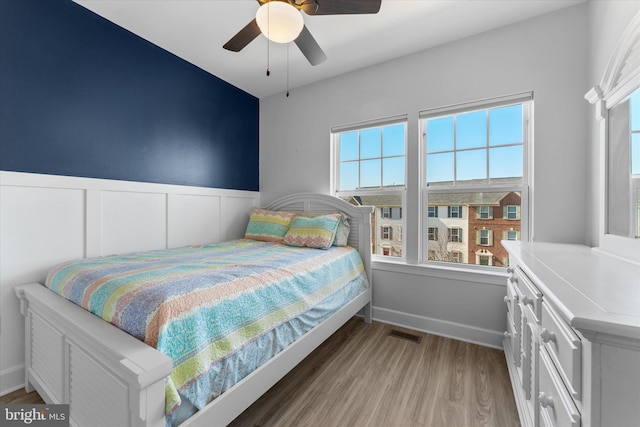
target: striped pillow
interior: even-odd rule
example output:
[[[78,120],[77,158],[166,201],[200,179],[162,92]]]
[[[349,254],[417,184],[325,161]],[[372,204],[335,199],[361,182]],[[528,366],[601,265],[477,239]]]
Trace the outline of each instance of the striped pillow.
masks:
[[[325,215],[338,213],[341,217],[337,229],[334,241],[333,242],[333,246],[347,246],[348,242],[348,238],[350,233],[350,229],[349,218],[344,214],[338,212],[332,211],[311,211],[309,212],[299,212],[295,215],[306,217],[315,217]]]
[[[335,238],[337,228],[341,219],[341,214],[331,214],[329,215],[324,215],[311,218],[300,216],[296,216],[292,221],[289,229],[284,237],[284,243],[288,245],[321,249],[328,249],[332,244]]]
[[[272,242],[282,242],[284,237],[295,214],[283,211],[273,211],[257,208],[253,208],[250,213],[250,219],[245,234],[245,238],[249,239]]]

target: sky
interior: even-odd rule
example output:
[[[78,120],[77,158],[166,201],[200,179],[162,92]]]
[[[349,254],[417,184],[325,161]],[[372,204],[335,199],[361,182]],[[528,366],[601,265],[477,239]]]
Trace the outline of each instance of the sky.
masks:
[[[522,104],[429,119],[426,124],[425,151],[428,183],[459,181],[492,178],[521,177],[523,173],[523,131]],[[405,183],[405,157],[406,123],[340,133],[340,190],[400,185]]]

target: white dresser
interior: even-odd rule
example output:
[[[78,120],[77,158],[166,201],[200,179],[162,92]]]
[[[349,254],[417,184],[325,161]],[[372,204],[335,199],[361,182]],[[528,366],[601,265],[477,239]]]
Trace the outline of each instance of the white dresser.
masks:
[[[586,246],[559,244],[503,241],[503,245],[509,252],[510,262],[506,301],[508,309],[504,348],[522,426],[600,427],[640,427],[640,265],[598,252]]]

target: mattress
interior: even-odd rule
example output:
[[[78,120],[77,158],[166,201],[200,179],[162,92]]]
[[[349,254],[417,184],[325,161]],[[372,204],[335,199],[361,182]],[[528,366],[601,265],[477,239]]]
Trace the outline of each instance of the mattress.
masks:
[[[165,387],[167,425],[177,425],[245,377],[365,290],[369,286],[358,251],[350,247],[332,247],[327,250],[291,247],[278,243],[242,239],[229,242],[71,261],[57,266],[49,272],[44,286],[155,348],[173,360],[173,371]]]

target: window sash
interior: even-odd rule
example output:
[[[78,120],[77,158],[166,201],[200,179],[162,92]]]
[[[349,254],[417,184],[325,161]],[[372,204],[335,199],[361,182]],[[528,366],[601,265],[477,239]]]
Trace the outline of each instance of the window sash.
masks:
[[[458,243],[462,243],[462,239],[463,229],[458,227],[453,227],[448,230],[449,232],[449,236],[448,241],[451,242]]]
[[[335,195],[339,196],[342,194],[351,194],[357,191],[396,191],[400,188],[405,188],[407,184],[407,141],[408,123],[406,115],[401,115],[388,118],[332,127],[331,131],[332,145],[332,183],[331,185]],[[382,132],[385,126],[404,124],[404,154],[400,155],[396,154],[384,155],[384,136]],[[360,136],[363,131],[379,128],[381,132],[380,139],[380,156],[361,156],[360,147]],[[402,184],[392,185],[385,185],[384,180],[385,161],[391,159],[404,159],[404,175]],[[356,159],[340,160],[340,134],[350,132],[358,131],[358,154]],[[380,164],[379,177],[376,175],[376,180],[379,180],[379,185],[363,185],[362,178],[362,162],[378,160]],[[350,164],[357,166],[357,184],[356,188],[340,188],[341,180],[341,166]]]
[[[523,119],[522,128],[523,133],[521,142],[511,144],[489,145],[489,139],[486,146],[469,148],[456,148],[449,150],[429,152],[429,154],[446,153],[453,153],[455,158],[455,152],[467,152],[479,149],[486,149],[516,146],[522,146],[522,157],[523,162],[522,177],[511,185],[528,185],[529,179],[529,147],[530,141],[533,93],[529,92],[522,93],[456,105],[448,107],[439,107],[419,112],[421,138],[420,142],[421,158],[423,163],[421,167],[421,187],[427,186],[426,160],[427,156],[426,145],[426,126],[427,120],[440,117],[444,117],[477,111],[494,109],[522,103],[522,115]],[[431,188],[466,186],[471,185],[465,180],[458,182],[456,167],[454,161],[454,181],[451,185],[438,182],[432,183]],[[478,180],[484,182],[470,184],[481,186],[500,184],[500,178],[494,178],[488,177]],[[490,172],[489,163],[491,158],[487,155],[487,172]],[[487,126],[487,139],[489,133],[489,127]]]
[[[517,215],[521,231],[518,236],[523,240],[528,240],[530,234],[529,205],[529,179],[531,167],[530,160],[530,143],[532,128],[533,96],[532,92],[527,92],[508,96],[444,107],[440,107],[421,111],[419,115],[420,123],[420,167],[421,209],[426,212],[431,197],[440,194],[463,193],[502,192],[512,192],[519,193],[521,199]],[[464,181],[428,184],[426,167],[427,155],[426,131],[428,119],[458,115],[475,111],[489,110],[516,104],[522,104],[522,173],[519,179],[511,181],[502,179],[490,178],[474,181]],[[420,237],[420,242],[418,258],[419,262],[429,264],[434,262],[427,257],[428,240],[424,234]],[[489,221],[494,221],[496,216],[508,217],[494,209],[503,209],[492,206],[489,213],[484,212],[488,227],[492,226]],[[464,264],[465,268],[474,269],[486,269],[486,267],[473,266],[477,260],[471,258]],[[474,215],[476,220],[480,220],[477,207],[469,205],[468,215]],[[420,220],[424,231],[430,222],[427,215],[423,215]],[[488,242],[493,245],[500,243],[492,241],[502,235],[491,236]],[[488,134],[486,138],[487,150],[493,146]],[[490,123],[484,117],[488,132]],[[489,176],[493,175],[492,170],[488,169]],[[497,147],[509,146],[507,144],[494,146]],[[472,233],[467,240],[474,238]],[[489,260],[490,267],[495,264]],[[431,149],[438,148],[432,145]]]

